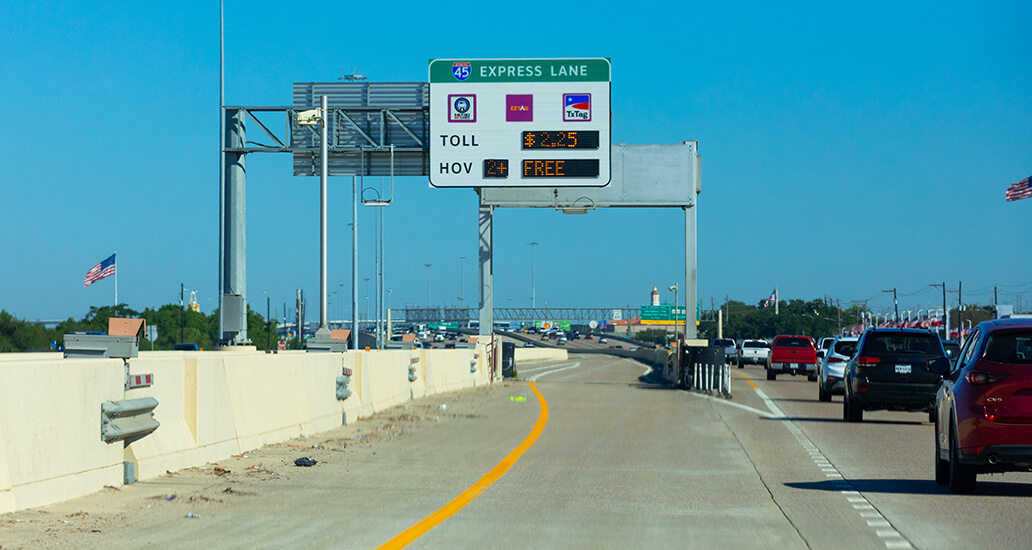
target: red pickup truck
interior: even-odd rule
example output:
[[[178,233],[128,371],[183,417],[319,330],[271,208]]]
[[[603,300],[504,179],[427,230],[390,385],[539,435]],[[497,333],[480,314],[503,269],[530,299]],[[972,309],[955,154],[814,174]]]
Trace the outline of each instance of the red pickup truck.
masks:
[[[773,342],[767,359],[766,370],[767,380],[775,380],[778,373],[789,373],[793,375],[806,374],[809,381],[817,381],[818,362],[814,342],[809,336],[787,335],[776,336]]]

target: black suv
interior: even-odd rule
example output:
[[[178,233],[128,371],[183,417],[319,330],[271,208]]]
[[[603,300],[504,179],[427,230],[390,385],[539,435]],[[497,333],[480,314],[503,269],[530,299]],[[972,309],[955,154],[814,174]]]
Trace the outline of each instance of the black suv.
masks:
[[[929,368],[934,360],[947,357],[938,334],[926,330],[886,328],[873,328],[866,331],[861,337],[845,371],[845,396],[843,402],[843,420],[850,422],[862,422],[864,411],[882,410],[925,411],[929,413],[929,421],[934,422],[934,406],[937,392],[943,378]]]

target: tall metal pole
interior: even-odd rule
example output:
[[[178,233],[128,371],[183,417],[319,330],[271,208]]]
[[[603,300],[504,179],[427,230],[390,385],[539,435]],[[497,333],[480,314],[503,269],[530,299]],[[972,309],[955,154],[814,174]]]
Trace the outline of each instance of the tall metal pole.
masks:
[[[540,244],[536,241],[527,244],[531,247],[532,253],[532,275],[531,279],[532,283],[532,309],[536,309],[536,298],[535,275],[535,247]]]
[[[225,143],[224,80],[224,2],[220,0],[220,82],[219,115],[219,178],[220,199],[219,214],[219,259],[218,306],[219,310],[218,321],[218,340],[222,340],[224,336],[223,318],[224,314],[223,302],[225,274],[224,258],[225,254],[225,155],[224,151]]]
[[[328,180],[328,116],[327,112],[328,98],[324,94],[321,98],[321,107],[320,114],[322,118],[321,124],[320,163],[320,317],[319,326],[314,337],[327,340],[331,335],[328,325],[327,258],[327,224]]]
[[[356,351],[359,350],[357,321],[358,317],[358,210],[359,194],[357,184],[358,178],[353,174],[353,202],[352,245],[352,265],[353,263],[352,281],[352,349]]]
[[[479,241],[480,289],[479,336],[491,336],[493,332],[493,269],[492,265],[493,247],[493,207],[480,205],[479,210]]]
[[[423,264],[427,269],[427,305],[428,311],[431,307],[431,270],[432,264]],[[428,313],[429,316],[429,310]]]
[[[459,298],[461,307],[465,308],[464,301],[464,264],[465,256],[460,256],[460,294]]]

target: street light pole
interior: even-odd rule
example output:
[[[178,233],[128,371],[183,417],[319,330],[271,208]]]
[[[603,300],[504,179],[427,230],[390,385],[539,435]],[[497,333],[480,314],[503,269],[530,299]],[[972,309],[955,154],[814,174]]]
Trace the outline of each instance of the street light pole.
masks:
[[[423,265],[427,268],[427,307],[429,311],[431,304],[431,270],[432,264],[427,263]]]
[[[459,298],[461,306],[464,308],[464,263],[465,257],[461,255],[460,260],[460,294]]]
[[[535,247],[540,244],[536,241],[527,244],[532,248],[532,275],[531,279],[532,283],[532,309],[536,309],[536,300],[535,277],[535,260],[534,253]]]
[[[675,362],[674,360],[675,376],[680,376],[680,356],[682,352],[680,346],[678,335],[677,311],[678,305],[678,283],[676,282],[667,289],[674,291],[675,297],[673,307],[674,336]],[[687,307],[686,305],[685,320],[687,330]]]

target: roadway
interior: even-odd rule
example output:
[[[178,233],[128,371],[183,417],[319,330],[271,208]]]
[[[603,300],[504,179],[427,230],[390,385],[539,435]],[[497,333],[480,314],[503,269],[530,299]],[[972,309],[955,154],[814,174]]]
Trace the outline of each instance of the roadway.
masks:
[[[815,385],[801,377],[782,376],[766,382],[761,366],[734,370],[734,399],[728,400],[667,388],[644,376],[649,368],[627,358],[573,354],[565,362],[516,365],[522,378],[416,402],[319,436],[268,447],[220,462],[227,474],[195,469],[44,509],[7,515],[5,527],[30,536],[37,527],[40,544],[0,540],[4,549],[95,545],[99,548],[215,546],[221,548],[285,547],[376,548],[441,509],[446,519],[409,544],[409,548],[657,548],[714,546],[738,548],[920,548],[1023,547],[1032,536],[1032,474],[981,477],[976,495],[958,496],[935,484],[932,475],[932,428],[922,413],[872,412],[861,425],[841,422],[841,398],[819,404]],[[532,380],[547,404],[548,423],[514,464],[510,454],[529,438],[544,409],[528,381]],[[461,508],[450,501],[474,485],[477,497]],[[321,461],[313,468],[294,468],[292,459],[304,455]],[[500,463],[512,465],[504,475],[487,474]],[[200,513],[201,519],[184,519],[188,512]]]

